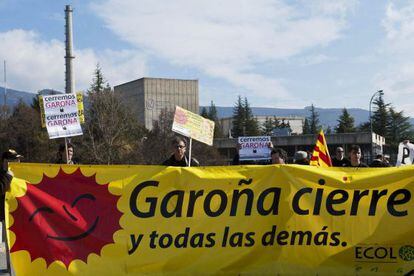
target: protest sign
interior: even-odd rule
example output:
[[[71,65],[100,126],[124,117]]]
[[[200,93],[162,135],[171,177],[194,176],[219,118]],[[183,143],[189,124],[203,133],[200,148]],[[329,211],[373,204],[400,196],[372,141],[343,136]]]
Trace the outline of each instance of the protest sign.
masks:
[[[252,137],[238,137],[239,151],[240,160],[266,160],[270,159],[271,148],[270,150],[269,145],[271,141],[270,136],[254,136]]]
[[[10,166],[15,174],[10,190],[6,195],[6,220],[12,262],[16,275],[167,275],[204,275],[208,274],[237,275],[291,275],[295,274],[328,275],[405,274],[414,268],[414,228],[413,179],[414,167],[390,168],[329,168],[308,166],[278,165],[243,167],[168,168],[159,166],[80,166],[14,163]]]
[[[80,123],[83,124],[85,123],[84,111],[83,98],[83,94],[81,91],[76,93],[77,102],[78,110],[78,114]],[[43,96],[39,95],[38,100],[39,98],[39,103],[41,114],[41,124],[42,128],[46,128],[45,110],[44,107],[43,100]]]
[[[194,113],[177,106],[176,107],[172,129],[173,131],[201,142],[211,146],[213,144],[214,132],[214,122]]]
[[[412,165],[414,162],[413,163],[414,155],[414,144],[413,144],[408,141],[404,141],[406,142],[401,142],[399,145],[397,159],[396,166]]]
[[[78,106],[78,100],[76,94],[57,94],[59,95],[40,96],[40,102],[43,107],[42,114],[42,121],[44,120],[45,125],[48,131],[49,137],[51,139],[66,137],[78,136],[83,134],[81,129],[80,122]]]
[[[84,124],[85,122],[84,110],[83,97],[83,93],[81,92],[77,92],[79,93],[76,93],[78,109],[78,113],[80,124]]]

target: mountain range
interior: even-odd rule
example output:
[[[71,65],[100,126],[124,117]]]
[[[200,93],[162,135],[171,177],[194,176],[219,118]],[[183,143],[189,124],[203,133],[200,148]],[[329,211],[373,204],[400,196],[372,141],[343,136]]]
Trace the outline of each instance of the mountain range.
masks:
[[[309,106],[302,109],[289,109],[275,108],[255,107],[251,107],[253,114],[257,116],[267,116],[271,117],[275,116],[286,117],[292,116],[307,117],[310,115],[310,111],[311,107]],[[337,120],[342,115],[343,108],[319,108],[315,107],[315,111],[319,114],[319,118],[321,125],[325,128],[329,127],[333,128],[337,126],[338,122]],[[358,108],[347,108],[347,110],[351,116],[355,119],[355,127],[365,122],[369,122],[369,111],[364,109]],[[226,107],[216,106],[217,112],[219,118],[225,118],[233,116],[233,107]],[[410,118],[410,123],[414,128],[414,118]],[[202,109],[204,106],[200,106],[200,114]],[[208,111],[209,106],[205,106]]]
[[[251,107],[253,114],[259,116],[294,116],[307,117],[310,113],[310,107],[306,107],[302,109],[287,109],[277,108]],[[325,128],[329,126],[334,127],[338,124],[337,120],[342,113],[342,108],[316,108],[315,109],[319,114],[319,118],[320,122]],[[7,105],[14,106],[21,100],[30,106],[35,95],[37,94],[29,92],[7,88],[6,101]],[[369,112],[370,111],[358,108],[347,108],[350,115],[354,117],[356,126],[369,120]],[[233,113],[233,107],[225,107],[217,106],[218,117],[221,118],[231,117]],[[4,105],[4,88],[0,86],[0,104]],[[49,89],[45,89],[40,92],[43,94],[48,94],[55,91]],[[414,127],[414,118],[410,118],[410,122]],[[204,106],[200,106],[200,112],[203,107]],[[206,106],[207,110],[208,106]]]

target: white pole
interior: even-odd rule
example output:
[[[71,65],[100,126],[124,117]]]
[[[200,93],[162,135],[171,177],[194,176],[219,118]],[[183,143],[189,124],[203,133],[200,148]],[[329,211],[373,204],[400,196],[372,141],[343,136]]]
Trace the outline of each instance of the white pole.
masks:
[[[192,146],[192,139],[190,136],[189,147],[189,154],[188,167],[191,167],[191,160]]]
[[[7,69],[6,64],[6,60],[4,60],[4,114],[6,115],[7,95],[7,78],[6,67]]]
[[[67,139],[65,136],[64,140],[65,138],[65,148],[66,160],[67,165],[69,161],[68,158],[68,150]]]

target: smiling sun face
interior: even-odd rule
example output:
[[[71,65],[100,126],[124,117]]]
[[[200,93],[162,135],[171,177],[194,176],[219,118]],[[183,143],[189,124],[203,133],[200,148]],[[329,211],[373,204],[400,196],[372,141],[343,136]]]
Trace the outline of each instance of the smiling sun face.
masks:
[[[102,248],[106,245],[114,242],[113,235],[117,230],[121,229],[119,221],[122,214],[116,207],[119,197],[108,192],[108,184],[102,185],[96,183],[94,176],[85,177],[79,169],[72,174],[67,174],[61,170],[55,178],[49,178],[45,174],[39,184],[35,185],[28,183],[26,195],[17,198],[18,206],[16,210],[12,212],[14,223],[10,228],[17,237],[11,249],[11,253],[22,250],[29,251],[32,260],[39,258],[44,258],[48,266],[54,261],[62,261],[67,268],[74,259],[79,259],[85,262],[89,254],[94,253],[99,255]]]

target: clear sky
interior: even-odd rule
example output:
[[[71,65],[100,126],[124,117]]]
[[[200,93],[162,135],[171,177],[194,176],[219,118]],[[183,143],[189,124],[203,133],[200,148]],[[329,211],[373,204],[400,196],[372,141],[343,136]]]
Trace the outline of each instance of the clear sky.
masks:
[[[97,1],[23,0],[0,0],[0,60],[7,60],[7,86],[15,89],[34,92],[45,87],[64,91],[64,6],[69,3],[73,8],[76,90],[86,90],[89,86],[96,63],[100,64],[104,74],[111,86],[143,77],[157,77],[198,79],[200,84],[200,105],[207,105],[212,100],[219,106],[232,106],[238,95],[247,96],[252,106],[301,108],[312,103],[318,107],[357,107],[368,109],[370,97],[380,88],[385,91],[385,100],[392,103],[398,110],[404,110],[407,115],[414,116],[414,1],[358,0],[183,0],[103,0]]]

